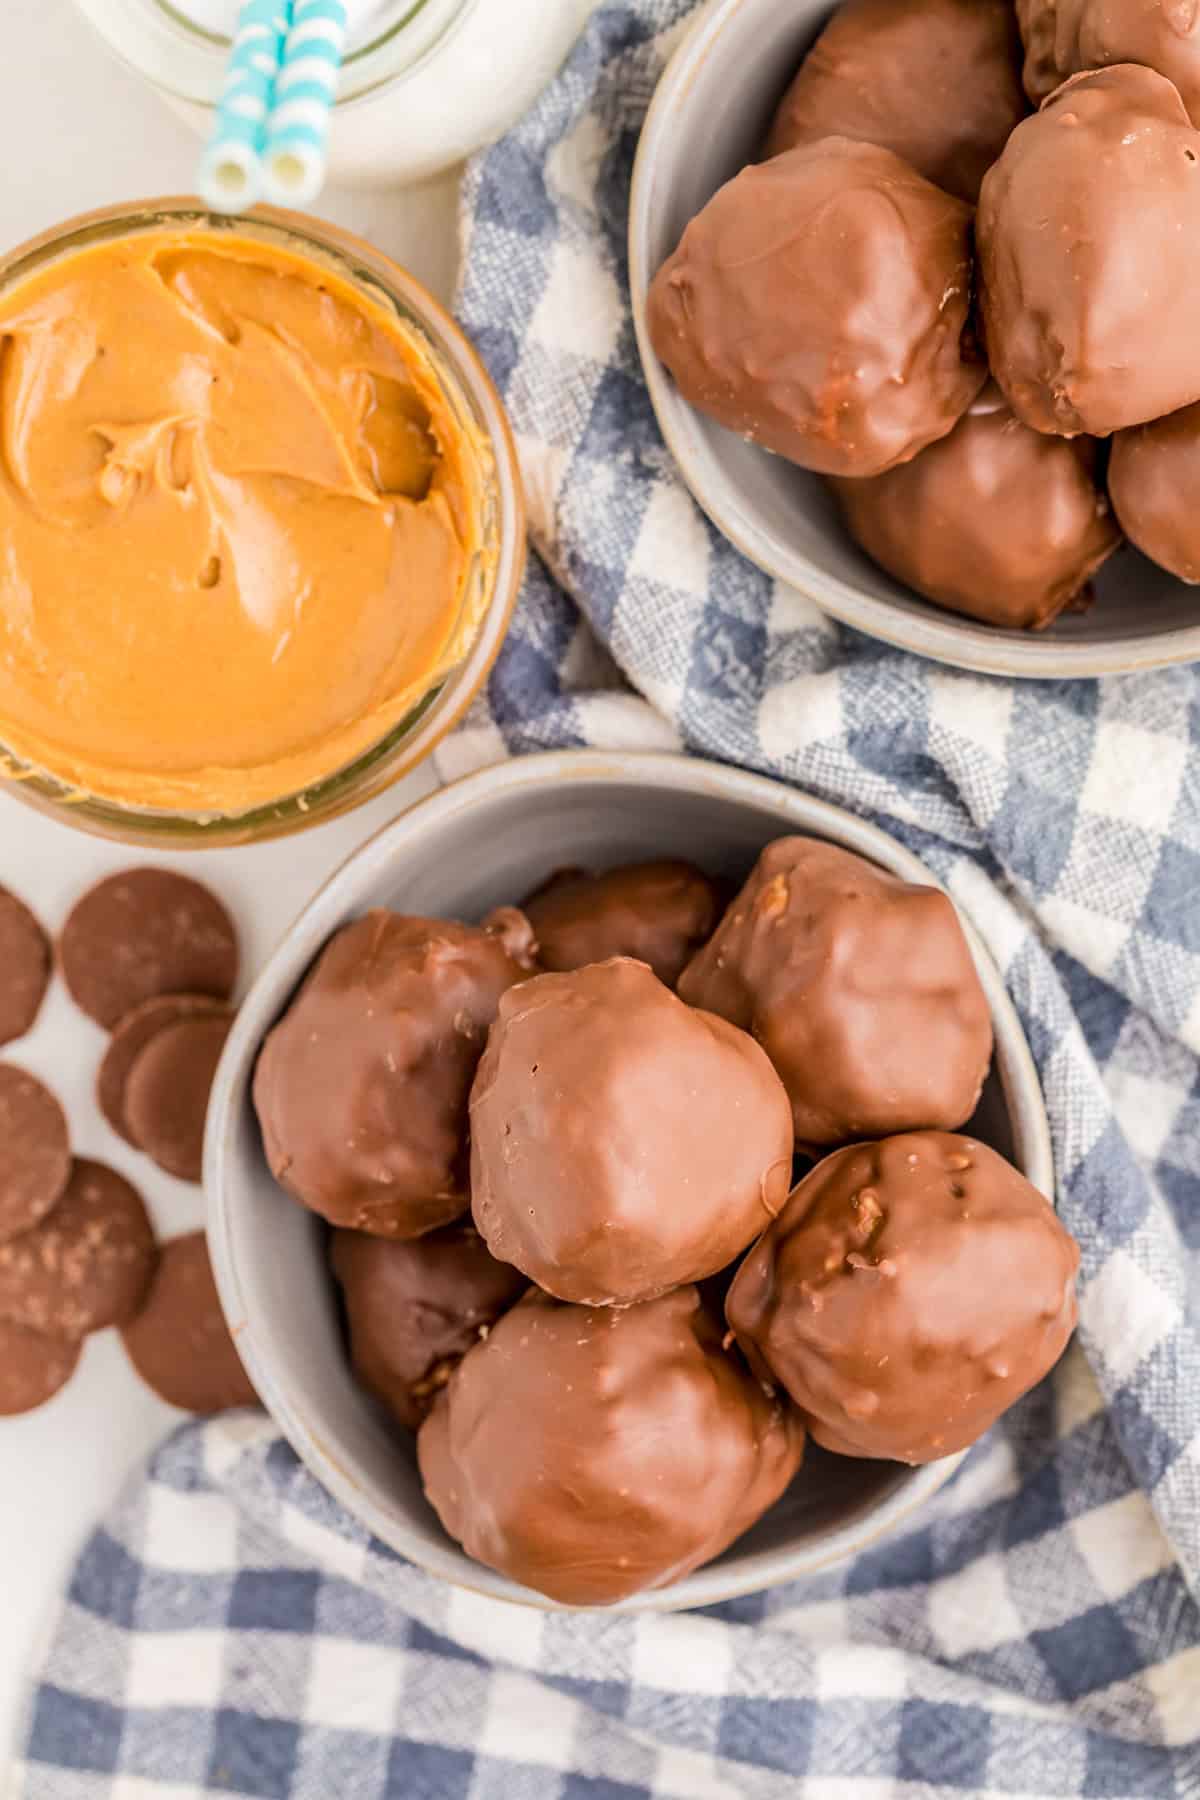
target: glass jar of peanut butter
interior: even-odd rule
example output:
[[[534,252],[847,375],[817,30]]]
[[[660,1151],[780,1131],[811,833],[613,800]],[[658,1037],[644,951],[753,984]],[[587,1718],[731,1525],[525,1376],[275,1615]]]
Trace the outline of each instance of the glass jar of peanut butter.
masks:
[[[432,298],[388,259],[330,226],[264,210],[247,219],[216,218],[181,200],[95,213],[0,261],[0,772],[22,796],[85,828],[135,841],[233,842],[291,831],[357,804],[413,766],[464,713],[500,646],[524,563],[523,519],[515,452],[499,400],[471,346]]]

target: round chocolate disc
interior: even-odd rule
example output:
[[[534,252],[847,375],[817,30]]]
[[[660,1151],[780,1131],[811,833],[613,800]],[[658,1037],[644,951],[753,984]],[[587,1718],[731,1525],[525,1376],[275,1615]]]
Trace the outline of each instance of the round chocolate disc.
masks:
[[[167,1403],[197,1414],[211,1414],[236,1407],[260,1404],[240,1361],[220,1307],[203,1231],[171,1239],[164,1246],[145,1302],[136,1317],[121,1329],[127,1354],[144,1381]]]
[[[0,1063],[0,1245],[35,1226],[52,1210],[64,1194],[72,1167],[67,1120],[58,1101],[34,1076],[14,1064]]]
[[[22,901],[6,889],[0,888],[0,1045],[25,1034],[32,1026],[40,1009],[49,982],[52,958],[49,939],[38,921]]]
[[[0,1246],[0,1319],[69,1340],[129,1319],[140,1305],[154,1268],[156,1253],[154,1234],[141,1197],[124,1177],[105,1165],[86,1159],[75,1159],[64,1196],[51,1214],[33,1229]]]
[[[203,995],[164,995],[145,1002],[120,1021],[113,1034],[98,1071],[96,1093],[100,1110],[113,1129],[133,1147],[140,1147],[129,1129],[125,1116],[125,1089],[130,1071],[141,1050],[162,1030],[183,1020],[199,1015],[224,1014],[220,1002]]]
[[[226,1011],[181,1018],[154,1033],[133,1059],[125,1086],[125,1118],[134,1142],[167,1172],[192,1183],[201,1181],[205,1122],[211,1085],[234,1017]]]
[[[206,886],[166,869],[137,868],[108,877],[82,897],[68,917],[60,942],[60,958],[66,984],[80,1008],[109,1030],[144,1001],[161,995],[190,993],[227,1000],[237,979],[238,949],[234,925],[224,906]]]
[[[81,1346],[78,1340],[54,1338],[0,1319],[0,1416],[12,1416],[34,1410],[52,1398],[69,1380],[79,1360]]]

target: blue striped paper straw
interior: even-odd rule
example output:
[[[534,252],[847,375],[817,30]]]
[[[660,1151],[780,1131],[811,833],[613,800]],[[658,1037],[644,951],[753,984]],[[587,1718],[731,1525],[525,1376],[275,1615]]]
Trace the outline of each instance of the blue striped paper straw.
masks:
[[[348,20],[346,0],[295,0],[291,27],[277,84],[264,155],[264,178],[267,197],[280,205],[304,206],[314,201],[325,180],[327,145],[332,109],[337,93]]]
[[[252,206],[263,195],[263,154],[270,110],[292,20],[293,0],[246,0],[238,17],[228,69],[210,140],[199,167],[198,188],[205,202],[216,211],[235,212]]]

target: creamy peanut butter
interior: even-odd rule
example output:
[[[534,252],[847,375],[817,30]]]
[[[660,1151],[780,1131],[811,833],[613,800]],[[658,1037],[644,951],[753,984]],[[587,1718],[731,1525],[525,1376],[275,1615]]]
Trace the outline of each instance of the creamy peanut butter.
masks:
[[[458,420],[416,335],[320,263],[249,237],[166,228],[125,237],[62,257],[0,296],[0,733],[10,772],[29,764],[86,793],[127,805],[230,814],[300,791],[347,765],[385,736],[463,653],[479,622],[469,568],[478,551],[485,448]]]

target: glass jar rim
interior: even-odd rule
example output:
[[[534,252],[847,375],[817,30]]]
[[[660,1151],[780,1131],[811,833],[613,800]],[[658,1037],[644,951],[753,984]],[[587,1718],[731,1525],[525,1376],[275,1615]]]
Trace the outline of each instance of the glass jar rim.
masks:
[[[8,792],[45,812],[97,835],[157,847],[219,847],[282,836],[339,815],[377,794],[420,763],[461,720],[486,679],[511,622],[525,562],[525,510],[516,446],[504,407],[479,354],[453,318],[425,287],[384,253],[343,228],[283,209],[262,206],[245,216],[213,214],[192,197],[170,196],[110,206],[70,219],[0,256],[0,291],[55,259],[112,237],[177,226],[287,242],[318,263],[324,262],[374,304],[394,312],[419,338],[450,404],[465,411],[490,448],[490,480],[480,492],[491,553],[486,600],[477,630],[462,659],[378,741],[301,792],[285,793],[237,814],[139,808],[77,791],[47,771],[26,765],[4,751],[0,726],[0,780]]]
[[[179,100],[210,107],[218,100],[227,74],[230,41],[199,26],[172,0],[74,0],[84,16],[121,60],[164,92]],[[476,10],[481,0],[409,0],[400,15],[367,42],[347,52],[335,108],[346,107],[383,87],[414,76]]]

